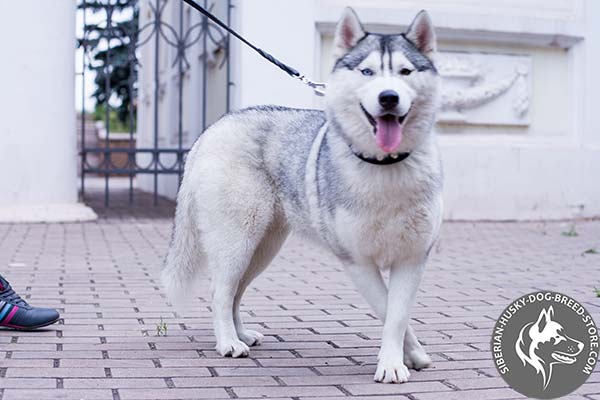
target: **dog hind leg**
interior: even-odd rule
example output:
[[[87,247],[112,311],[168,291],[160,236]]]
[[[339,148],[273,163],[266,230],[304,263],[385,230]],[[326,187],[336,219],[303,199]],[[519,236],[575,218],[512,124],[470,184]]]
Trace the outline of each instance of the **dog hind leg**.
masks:
[[[254,255],[274,217],[274,199],[271,188],[264,176],[252,169],[241,169],[235,173],[236,180],[235,184],[224,185],[210,180],[216,178],[214,173],[207,178],[208,183],[203,186],[203,191],[198,191],[199,218],[203,226],[202,232],[203,244],[211,274],[211,281],[214,329],[217,343],[216,351],[223,356],[242,357],[247,356],[249,352],[248,345],[239,339],[234,323],[234,306],[236,295],[247,271],[251,266]]]
[[[209,236],[216,236],[216,240],[207,239],[207,254],[212,273],[211,287],[212,291],[212,305],[214,329],[217,343],[216,348],[217,352],[223,356],[244,357],[248,355],[249,349],[247,345],[239,339],[235,327],[233,310],[235,298],[245,273],[249,267],[255,250],[261,240],[260,236],[252,236],[245,233],[231,228],[211,232]]]
[[[289,229],[283,221],[282,217],[278,217],[269,226],[266,233],[256,249],[249,266],[240,282],[234,301],[233,314],[236,331],[239,339],[249,346],[259,345],[263,339],[263,335],[256,331],[245,328],[241,318],[240,309],[240,305],[244,292],[253,280],[271,263],[272,259],[276,256],[288,235]]]

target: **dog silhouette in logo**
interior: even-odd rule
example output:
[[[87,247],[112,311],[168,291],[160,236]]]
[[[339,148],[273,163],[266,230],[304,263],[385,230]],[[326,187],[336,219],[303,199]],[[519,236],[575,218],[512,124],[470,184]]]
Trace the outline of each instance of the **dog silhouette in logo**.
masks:
[[[536,372],[541,374],[543,379],[543,389],[545,390],[551,380],[553,368],[556,364],[562,364],[569,365],[576,362],[576,357],[582,350],[584,346],[583,343],[566,335],[564,327],[554,319],[554,311],[552,305],[546,309],[542,309],[536,322],[527,323],[520,331],[519,337],[515,345],[516,352],[524,366],[528,364],[534,368]]]

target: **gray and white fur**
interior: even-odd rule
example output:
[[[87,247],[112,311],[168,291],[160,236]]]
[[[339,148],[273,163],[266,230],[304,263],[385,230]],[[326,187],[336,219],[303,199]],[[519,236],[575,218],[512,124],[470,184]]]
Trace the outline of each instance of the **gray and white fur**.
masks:
[[[359,290],[384,324],[375,380],[382,382],[406,382],[409,377],[408,368],[424,368],[431,362],[409,325],[409,315],[423,272],[426,260],[440,229],[442,210],[442,168],[433,131],[438,94],[438,76],[435,67],[436,41],[433,26],[426,12],[421,11],[405,33],[393,35],[366,33],[353,10],[346,9],[337,27],[334,42],[336,63],[327,85],[325,111],[293,109],[274,106],[253,107],[226,115],[203,133],[189,153],[178,198],[173,238],[162,277],[165,288],[172,299],[182,298],[201,271],[208,271],[211,281],[216,349],[223,356],[248,356],[250,346],[261,344],[262,334],[243,327],[239,307],[245,288],[269,265],[291,230],[329,248],[341,261]],[[378,165],[378,161],[394,160],[405,153],[411,154],[400,162]],[[390,278],[387,286],[380,270],[390,268]]]

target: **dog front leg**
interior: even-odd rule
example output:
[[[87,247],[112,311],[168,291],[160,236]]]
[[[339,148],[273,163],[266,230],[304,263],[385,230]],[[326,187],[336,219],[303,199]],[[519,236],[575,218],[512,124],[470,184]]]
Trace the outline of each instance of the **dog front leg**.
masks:
[[[358,290],[370,306],[381,321],[385,321],[388,291],[379,268],[373,264],[361,265],[353,263],[344,263],[345,269]]]
[[[404,362],[404,342],[409,320],[409,315],[422,277],[423,269],[422,263],[413,262],[396,265],[391,267],[387,303],[387,309],[382,338],[382,343],[378,358],[377,370],[374,379],[379,382],[390,383],[399,383],[406,382],[410,376],[408,369]]]
[[[385,323],[388,294],[388,289],[384,281],[381,273],[378,267],[371,264],[361,265],[344,262],[345,269],[359,291],[373,310],[376,316]],[[419,369],[425,368],[431,366],[431,360],[419,342],[413,330],[409,324],[406,329],[404,340],[404,363],[408,368]]]

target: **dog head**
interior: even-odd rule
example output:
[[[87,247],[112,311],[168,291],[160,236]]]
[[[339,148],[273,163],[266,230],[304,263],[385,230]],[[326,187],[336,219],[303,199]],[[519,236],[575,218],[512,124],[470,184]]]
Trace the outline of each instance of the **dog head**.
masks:
[[[567,335],[562,325],[558,322],[554,320],[554,311],[552,305],[547,309],[542,309],[538,318],[536,321],[525,325],[521,330],[516,345],[516,352],[524,365],[528,364],[535,368],[537,372],[542,374],[545,389],[550,382],[553,366],[557,364],[572,364],[576,362],[576,356],[583,350],[583,343]]]
[[[414,150],[429,137],[434,121],[437,106],[439,79],[433,61],[436,50],[436,37],[432,23],[427,13],[421,10],[405,33],[388,35],[365,32],[353,9],[347,8],[337,26],[334,41],[334,55],[336,62],[327,86],[326,109],[330,120],[339,126],[354,150],[370,157],[381,157]]]

